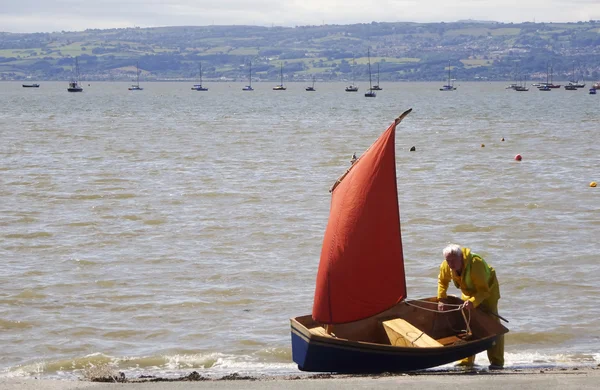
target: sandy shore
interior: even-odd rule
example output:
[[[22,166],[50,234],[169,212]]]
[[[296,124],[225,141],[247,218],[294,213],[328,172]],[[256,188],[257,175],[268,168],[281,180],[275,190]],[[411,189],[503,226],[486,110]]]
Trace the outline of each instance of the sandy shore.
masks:
[[[0,379],[0,390],[46,390],[103,389],[152,390],[160,389],[173,390],[210,389],[283,389],[289,390],[312,389],[391,389],[406,388],[447,389],[484,388],[488,390],[515,389],[523,390],[532,389],[559,389],[563,390],[590,389],[597,389],[600,382],[600,367],[579,367],[577,368],[516,370],[508,369],[498,372],[481,371],[461,372],[446,372],[399,374],[360,376],[336,375],[317,375],[306,377],[263,377],[246,379],[152,382],[143,382],[139,379],[126,383],[103,383],[79,381],[67,381],[36,379]],[[234,376],[229,378],[243,378]]]

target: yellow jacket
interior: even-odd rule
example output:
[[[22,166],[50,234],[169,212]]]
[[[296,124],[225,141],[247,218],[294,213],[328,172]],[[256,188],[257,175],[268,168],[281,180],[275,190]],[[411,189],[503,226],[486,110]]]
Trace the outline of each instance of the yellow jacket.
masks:
[[[486,300],[495,303],[500,299],[499,285],[494,268],[489,266],[482,257],[476,254],[471,252],[469,248],[462,248],[463,256],[463,263],[462,272],[460,276],[453,271],[445,260],[440,264],[440,272],[438,278],[438,289],[437,298],[442,299],[447,297],[447,291],[450,281],[453,281],[455,286],[461,290],[463,300],[469,300],[477,307]]]

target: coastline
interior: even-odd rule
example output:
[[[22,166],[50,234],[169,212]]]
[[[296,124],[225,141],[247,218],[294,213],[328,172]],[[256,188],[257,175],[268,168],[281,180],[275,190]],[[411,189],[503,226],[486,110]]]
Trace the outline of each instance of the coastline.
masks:
[[[472,386],[479,388],[485,386],[487,390],[497,390],[509,388],[536,389],[561,388],[562,390],[596,388],[600,377],[600,365],[595,367],[591,366],[560,368],[507,369],[500,371],[475,370],[401,373],[397,374],[349,375],[317,374],[308,376],[264,377],[243,376],[235,374],[216,379],[205,378],[195,372],[179,379],[139,378],[126,379],[124,383],[120,382],[107,383],[103,382],[54,380],[15,378],[0,378],[0,390],[45,390],[104,389],[124,388],[140,390],[166,389],[171,390],[206,389],[278,389],[284,387],[288,390],[312,389],[373,388],[395,389],[400,386],[407,387],[435,389],[457,389]]]

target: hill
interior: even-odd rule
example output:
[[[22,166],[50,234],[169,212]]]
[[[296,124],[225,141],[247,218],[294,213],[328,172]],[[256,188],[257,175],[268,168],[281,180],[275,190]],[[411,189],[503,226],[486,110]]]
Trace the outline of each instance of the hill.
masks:
[[[565,79],[571,76],[574,63],[579,77],[589,80],[600,78],[600,21],[569,23],[535,23],[509,24],[480,21],[464,21],[453,23],[379,23],[344,25],[301,26],[295,27],[219,26],[116,29],[24,34],[0,33],[0,79],[66,80],[71,77],[75,56],[79,58],[80,71],[83,80],[130,80],[135,77],[135,65],[138,60],[143,80],[194,79],[198,77],[198,64],[202,62],[203,80],[247,80],[247,64],[251,61],[255,79],[278,80],[280,62],[287,81],[311,79],[313,75],[322,80],[339,80],[367,78],[367,48],[371,50],[371,63],[379,64],[381,80],[440,80],[445,79],[449,60],[453,78],[460,80],[509,80],[514,78],[515,61],[523,77],[528,80],[545,78],[547,65],[552,63],[555,79]]]

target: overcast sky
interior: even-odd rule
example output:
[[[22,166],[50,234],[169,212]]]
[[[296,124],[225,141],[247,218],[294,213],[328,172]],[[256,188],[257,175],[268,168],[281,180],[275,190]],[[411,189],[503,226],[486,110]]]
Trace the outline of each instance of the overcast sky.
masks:
[[[464,19],[491,20],[503,22],[568,22],[600,20],[600,0],[371,0],[169,0],[0,0],[0,32],[31,32],[80,31],[89,28],[111,28],[175,26],[236,25],[285,26],[331,24],[341,24],[408,21],[423,22],[450,22]]]

